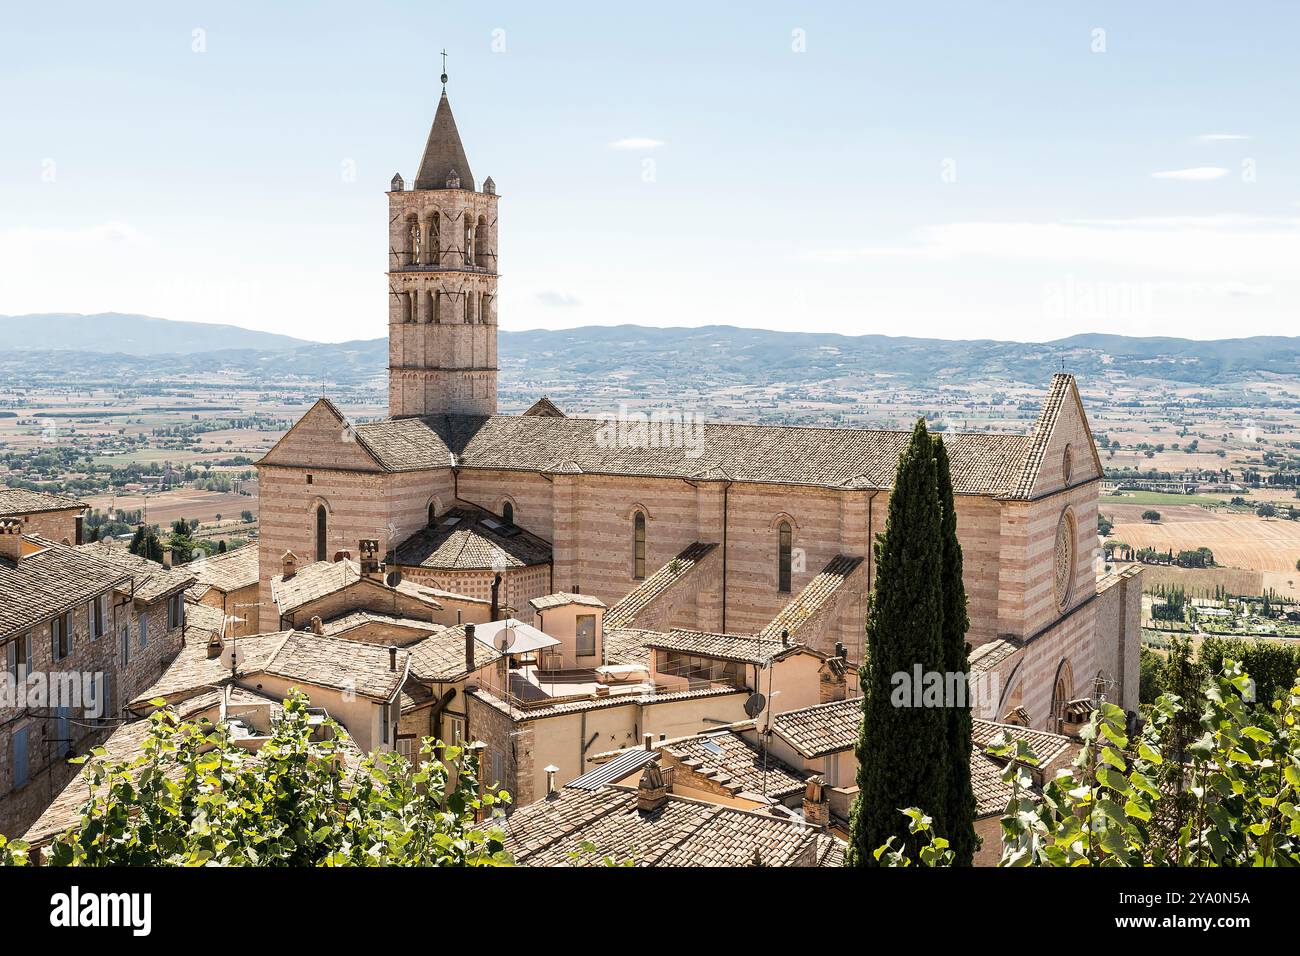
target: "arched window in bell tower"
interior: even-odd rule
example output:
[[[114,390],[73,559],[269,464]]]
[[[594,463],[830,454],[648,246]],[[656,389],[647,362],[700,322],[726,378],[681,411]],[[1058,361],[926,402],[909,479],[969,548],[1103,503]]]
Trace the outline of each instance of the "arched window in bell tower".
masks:
[[[438,212],[434,212],[428,221],[426,237],[426,259],[427,263],[436,267],[440,265],[441,248],[440,239],[440,216]]]
[[[480,295],[479,312],[479,320],[480,324],[489,324],[491,296],[485,292]]]
[[[464,311],[463,320],[466,324],[472,323],[472,293],[467,291],[462,294],[463,298],[463,307]]]
[[[464,222],[464,264],[471,267],[474,263],[473,252],[473,224],[467,215]]]
[[[488,230],[485,216],[479,216],[476,225],[474,235],[474,254],[475,264],[483,267],[487,266],[489,259],[487,247]]]
[[[441,301],[442,295],[439,289],[431,292],[432,300],[432,322],[439,325],[441,321]]]
[[[417,265],[420,261],[420,233],[418,219],[411,218],[408,223],[407,241],[408,265]]]

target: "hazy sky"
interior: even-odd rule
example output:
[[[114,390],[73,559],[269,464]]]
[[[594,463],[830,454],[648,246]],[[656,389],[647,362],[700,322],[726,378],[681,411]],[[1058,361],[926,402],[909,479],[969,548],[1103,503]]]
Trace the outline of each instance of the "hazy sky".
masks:
[[[627,323],[682,326],[722,323],[778,329],[1043,340],[1086,330],[1212,337],[1300,333],[1300,76],[1294,57],[1300,5],[1283,2],[952,2],[763,4],[169,2],[11,4],[0,27],[0,313],[122,311],[237,325],[325,340],[380,337],[386,330],[386,196],[394,171],[412,179],[439,94],[440,49],[449,50],[449,96],[477,180],[493,175],[501,195],[501,326],[512,329]]]

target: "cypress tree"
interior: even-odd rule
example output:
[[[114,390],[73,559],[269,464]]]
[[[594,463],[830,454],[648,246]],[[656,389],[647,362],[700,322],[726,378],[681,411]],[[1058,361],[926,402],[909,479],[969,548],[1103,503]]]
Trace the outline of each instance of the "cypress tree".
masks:
[[[935,803],[949,777],[947,708],[916,706],[923,688],[915,686],[916,670],[932,673],[944,670],[941,517],[934,446],[923,421],[919,419],[896,472],[885,531],[875,544],[875,580],[866,632],[866,658],[860,671],[863,714],[857,746],[859,792],[851,812],[848,866],[875,866],[874,851],[892,836],[914,857],[916,845],[907,832],[908,819],[899,811],[910,806],[926,808],[935,820],[935,833],[947,834],[947,802]]]
[[[935,436],[935,454],[941,519],[944,671],[949,674],[969,674],[968,652],[965,638],[969,625],[966,594],[964,589],[962,551],[957,535],[957,520],[949,457],[941,436]],[[971,782],[970,767],[972,734],[970,688],[968,683],[966,701],[948,701],[947,714],[948,779],[945,812],[947,830],[939,833],[948,837],[956,866],[968,866],[972,864],[977,841],[974,826],[976,803]]]

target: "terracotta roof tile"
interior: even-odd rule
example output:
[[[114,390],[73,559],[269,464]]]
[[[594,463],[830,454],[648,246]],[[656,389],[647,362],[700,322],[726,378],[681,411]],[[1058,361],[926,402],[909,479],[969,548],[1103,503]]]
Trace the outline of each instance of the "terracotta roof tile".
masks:
[[[132,576],[120,567],[97,556],[35,536],[25,536],[29,543],[40,545],[43,549],[27,555],[16,561],[0,557],[0,637],[27,629],[84,604],[97,595],[123,585],[129,585]]]
[[[807,759],[813,759],[854,747],[858,737],[858,730],[862,717],[862,698],[851,698],[773,715],[771,730]]]
[[[437,570],[500,570],[550,563],[552,550],[545,542],[493,515],[469,509],[452,509],[437,517],[434,526],[422,528],[397,547],[394,560],[397,565],[421,567]]]
[[[834,598],[841,587],[865,561],[860,557],[837,555],[800,591],[758,635],[762,638],[779,641],[783,630],[788,630],[791,639],[796,638],[799,630],[821,607]]]
[[[717,548],[717,544],[696,542],[688,546],[673,559],[648,577],[609,609],[603,620],[606,630],[633,626],[637,616],[663,594],[693,571],[700,562]]]
[[[718,467],[735,481],[790,484],[837,488],[888,488],[911,432],[713,423],[703,425],[703,442],[697,447],[610,447],[603,439],[604,422],[594,419],[496,415],[489,417],[455,416],[391,419],[358,425],[356,431],[384,469],[402,471],[457,466],[462,468],[538,472],[563,468],[587,473],[648,477],[693,478]],[[955,491],[966,494],[1002,494],[1010,489],[1024,462],[1029,436],[991,433],[947,434]]]
[[[43,512],[76,509],[82,510],[88,507],[85,503],[77,499],[61,495],[16,488],[0,488],[0,517],[5,517]]]
[[[593,790],[562,788],[556,797],[518,808],[506,821],[506,847],[520,864],[530,866],[602,866],[607,856],[619,862],[630,859],[638,866],[699,867],[750,866],[758,858],[764,866],[816,866],[819,858],[818,833],[799,821],[670,795],[662,808],[648,812],[638,811],[636,789],[611,786]],[[584,842],[595,846],[595,853],[582,852]]]

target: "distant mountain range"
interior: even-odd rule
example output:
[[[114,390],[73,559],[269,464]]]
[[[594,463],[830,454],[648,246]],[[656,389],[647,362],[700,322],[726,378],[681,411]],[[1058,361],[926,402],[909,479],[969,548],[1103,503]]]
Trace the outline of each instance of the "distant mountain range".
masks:
[[[500,333],[503,376],[540,382],[622,374],[686,385],[824,380],[887,372],[905,382],[930,383],[947,379],[1041,383],[1062,366],[1093,381],[1120,376],[1191,383],[1244,384],[1267,373],[1300,378],[1300,337],[1259,337],[1202,341],[1174,338],[1084,334],[1042,344],[987,340],[958,341],[876,335],[850,336],[825,333],[780,332],[724,326],[659,328],[625,325]],[[324,375],[335,381],[362,381],[383,374],[387,361],[386,338],[329,344],[234,327],[112,313],[93,315],[57,314],[0,317],[0,348],[10,369],[43,363],[84,369],[92,356],[96,367],[143,372],[166,356],[172,368],[232,368],[271,374]]]

